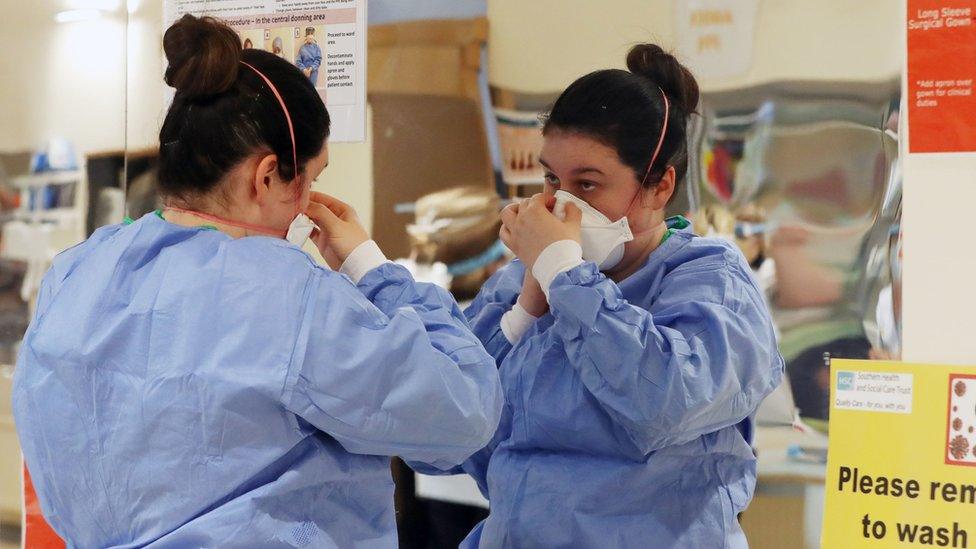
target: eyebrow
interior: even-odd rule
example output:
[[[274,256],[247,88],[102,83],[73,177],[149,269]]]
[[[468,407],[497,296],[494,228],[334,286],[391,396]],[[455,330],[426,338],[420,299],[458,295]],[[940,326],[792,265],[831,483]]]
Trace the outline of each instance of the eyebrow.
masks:
[[[586,166],[575,168],[572,172],[572,174],[577,175],[588,173],[595,173],[605,175],[600,169],[594,167]],[[543,166],[551,171],[551,167],[549,165],[544,159],[540,158],[539,161]]]

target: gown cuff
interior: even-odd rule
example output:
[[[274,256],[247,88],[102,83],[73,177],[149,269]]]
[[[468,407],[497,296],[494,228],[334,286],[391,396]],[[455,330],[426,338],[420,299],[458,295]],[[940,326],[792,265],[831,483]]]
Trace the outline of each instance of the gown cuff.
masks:
[[[548,301],[549,295],[549,288],[556,276],[573,268],[583,263],[581,244],[573,240],[561,240],[548,245],[539,256],[532,268],[532,274],[539,283]]]
[[[368,240],[356,247],[349,255],[340,267],[340,273],[347,275],[356,285],[370,271],[388,262],[389,261],[373,240]]]
[[[529,313],[518,301],[512,308],[502,316],[500,323],[502,331],[509,343],[514,344],[519,341],[522,336],[537,318]]]

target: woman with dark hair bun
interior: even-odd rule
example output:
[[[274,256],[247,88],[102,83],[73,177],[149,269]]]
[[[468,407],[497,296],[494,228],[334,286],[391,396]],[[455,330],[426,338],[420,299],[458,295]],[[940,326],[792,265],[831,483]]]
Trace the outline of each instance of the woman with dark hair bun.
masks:
[[[166,82],[177,90],[160,132],[159,188],[167,206],[135,221],[99,229],[84,243],[58,256],[43,282],[34,319],[22,345],[14,380],[14,411],[21,444],[45,517],[69,547],[394,547],[397,543],[390,455],[442,468],[458,464],[489,441],[500,416],[501,394],[495,363],[471,332],[452,297],[438,287],[416,283],[405,269],[387,261],[349,206],[309,188],[328,163],[329,116],[313,85],[296,67],[269,52],[246,49],[232,29],[213,19],[185,16],[165,32]],[[299,247],[309,236],[335,271],[320,267]]]
[[[519,258],[490,279],[466,314],[474,330],[498,363],[506,400],[499,428],[491,443],[459,468],[474,476],[491,505],[489,517],[469,535],[464,547],[688,548],[747,546],[736,518],[752,498],[757,464],[752,451],[753,417],[761,400],[779,384],[783,369],[769,312],[745,259],[735,246],[722,240],[697,237],[684,217],[665,219],[665,209],[688,171],[687,123],[698,107],[698,85],[688,70],[658,45],[636,45],[627,56],[628,70],[602,70],[580,77],[558,97],[545,121],[541,161],[546,171],[546,192],[505,209],[501,237]]]

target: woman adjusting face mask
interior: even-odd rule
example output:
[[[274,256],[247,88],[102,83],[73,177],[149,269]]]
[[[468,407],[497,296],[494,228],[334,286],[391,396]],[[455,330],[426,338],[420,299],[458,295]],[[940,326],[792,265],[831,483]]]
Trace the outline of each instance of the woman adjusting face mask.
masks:
[[[476,334],[496,360],[508,403],[492,442],[456,470],[472,475],[491,504],[490,516],[470,533],[462,547],[746,547],[746,541],[736,518],[751,499],[755,484],[755,457],[751,449],[753,415],[763,398],[781,382],[783,364],[763,296],[738,248],[723,240],[697,237],[684,217],[665,218],[665,209],[685,175],[688,163],[687,121],[698,105],[698,87],[692,75],[671,55],[654,45],[634,46],[627,58],[628,71],[602,70],[581,77],[559,96],[546,119],[540,160],[546,171],[546,192],[505,208],[500,236],[519,258],[492,276],[465,314]]]
[[[554,195],[556,199],[554,214],[559,218],[565,220],[565,205],[572,202],[581,212],[581,237],[582,258],[597,264],[601,271],[608,271],[617,266],[623,257],[625,244],[635,240],[627,216],[639,196],[639,189],[635,194],[624,216],[613,222],[604,214],[585,201],[563,190],[557,190]],[[670,106],[666,96],[662,90],[662,97],[665,107],[665,119],[662,125],[662,132],[650,161],[643,186],[658,155],[663,144],[670,111]],[[663,223],[654,228],[662,227]]]
[[[467,325],[452,297],[444,289],[416,282],[407,270],[386,260],[349,205],[309,188],[328,163],[329,114],[312,84],[298,68],[267,51],[242,49],[238,34],[220,21],[187,15],[166,31],[163,44],[169,65],[165,81],[177,90],[160,132],[159,188],[167,207],[126,223],[99,228],[87,241],[58,256],[43,281],[34,321],[25,337],[14,378],[13,407],[22,448],[44,515],[69,547],[396,547],[397,539],[390,457],[396,455],[422,466],[446,469],[461,463],[489,441],[500,418],[502,401],[496,365]],[[296,245],[310,237],[333,270],[325,269]]]

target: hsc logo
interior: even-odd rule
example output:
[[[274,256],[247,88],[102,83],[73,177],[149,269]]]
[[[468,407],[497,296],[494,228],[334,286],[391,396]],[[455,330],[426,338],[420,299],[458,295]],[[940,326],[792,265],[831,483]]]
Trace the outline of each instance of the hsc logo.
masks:
[[[855,376],[854,372],[841,371],[837,373],[837,391],[848,391],[854,389]]]

